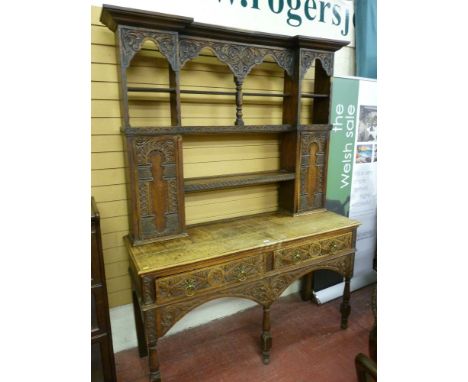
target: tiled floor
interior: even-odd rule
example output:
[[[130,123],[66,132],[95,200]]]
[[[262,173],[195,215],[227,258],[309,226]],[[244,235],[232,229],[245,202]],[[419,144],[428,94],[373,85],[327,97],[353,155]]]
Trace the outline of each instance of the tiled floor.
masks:
[[[330,302],[320,306],[302,301],[298,295],[291,295],[281,299],[271,307],[271,316],[273,341],[270,365],[262,364],[259,338],[261,333],[262,309],[258,306],[225,318],[161,339],[158,343],[161,376],[164,382],[255,382],[265,381],[286,382],[357,382],[354,366],[354,358],[359,351],[368,354],[368,335],[374,323],[370,305],[373,285],[351,293],[351,312],[348,329],[340,330],[339,299]],[[116,353],[117,382],[148,382],[147,357],[139,359],[137,348]]]

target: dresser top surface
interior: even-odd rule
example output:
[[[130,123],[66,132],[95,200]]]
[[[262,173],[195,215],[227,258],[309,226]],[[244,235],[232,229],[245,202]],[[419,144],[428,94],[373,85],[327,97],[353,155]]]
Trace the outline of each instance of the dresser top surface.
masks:
[[[229,221],[219,222],[196,226],[187,229],[188,236],[132,247],[126,237],[126,242],[130,255],[139,274],[158,271],[164,269],[223,256],[243,251],[247,251],[276,245],[293,240],[327,233],[335,231],[357,227],[359,222],[328,211],[292,217],[283,215],[278,213],[269,215],[256,216]]]

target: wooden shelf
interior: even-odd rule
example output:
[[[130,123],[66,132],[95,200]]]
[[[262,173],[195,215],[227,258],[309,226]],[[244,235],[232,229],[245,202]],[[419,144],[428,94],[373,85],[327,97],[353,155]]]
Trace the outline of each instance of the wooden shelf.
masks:
[[[235,91],[220,91],[198,90],[187,90],[181,89],[180,92],[182,94],[192,94],[209,95],[232,96],[236,96],[237,92]],[[172,93],[177,90],[174,88],[165,88],[143,87],[128,87],[127,90],[129,92],[167,92]],[[288,93],[258,92],[243,92],[243,96],[250,96],[273,97],[288,97],[291,95]]]
[[[198,178],[184,179],[184,191],[187,193],[222,189],[236,187],[256,185],[287,181],[295,179],[295,173],[282,170],[278,171],[262,172],[246,174],[236,174],[232,175]]]
[[[308,131],[312,132],[315,131],[324,131],[331,130],[333,126],[332,124],[304,124],[299,126],[299,130],[307,132]]]
[[[172,93],[176,91],[176,89],[174,88],[164,88],[144,87],[128,87],[127,90],[129,92],[153,92],[160,93],[165,92]]]
[[[327,94],[309,93],[302,93],[301,96],[303,98],[329,98],[329,95]]]
[[[243,96],[256,96],[275,97],[289,97],[290,95],[290,93],[279,93],[261,92],[243,92]]]
[[[240,134],[238,133],[247,134],[256,134],[260,133],[271,134],[294,131],[295,127],[286,123],[285,125],[248,125],[238,126],[234,125],[226,126],[186,126],[152,127],[134,127],[121,129],[123,133],[128,136],[135,135],[145,135],[149,136],[166,135],[178,134],[187,135],[228,134]]]

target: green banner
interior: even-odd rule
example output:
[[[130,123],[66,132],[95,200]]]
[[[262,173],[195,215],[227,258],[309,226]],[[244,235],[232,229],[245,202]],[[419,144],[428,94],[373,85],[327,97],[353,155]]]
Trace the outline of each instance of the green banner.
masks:
[[[330,136],[327,181],[326,206],[328,210],[333,211],[345,216],[349,216],[350,197],[353,167],[355,152],[354,152],[357,122],[356,119],[358,112],[357,107],[359,88],[359,81],[355,79],[337,78],[333,78],[332,86],[331,113],[331,122],[333,126]]]

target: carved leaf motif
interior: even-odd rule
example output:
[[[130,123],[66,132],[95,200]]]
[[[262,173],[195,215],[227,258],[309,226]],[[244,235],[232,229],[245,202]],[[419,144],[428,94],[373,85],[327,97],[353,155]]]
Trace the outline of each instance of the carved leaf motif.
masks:
[[[239,81],[243,81],[254,66],[262,62],[269,53],[283,69],[291,76],[293,71],[294,55],[292,51],[287,49],[281,49],[261,48],[243,44],[198,40],[182,38],[179,44],[179,48],[180,66],[182,66],[189,60],[197,57],[201,50],[206,47],[211,48],[219,60],[227,64],[230,68],[235,76]]]
[[[188,61],[198,56],[201,51],[205,45],[205,43],[201,41],[194,40],[181,38],[179,44],[179,51],[180,65],[181,67]]]
[[[149,196],[149,183],[147,182],[139,182],[138,187],[138,195],[139,195],[138,199],[140,215],[142,216],[146,216],[150,215],[150,211],[149,207],[150,203]]]
[[[300,78],[303,79],[305,74],[315,60],[317,59],[321,61],[322,65],[328,76],[331,76],[333,72],[333,53],[320,52],[304,49],[301,52]]]
[[[168,213],[177,213],[178,202],[177,195],[177,183],[176,179],[171,179],[167,181],[168,187]]]
[[[173,70],[178,70],[177,49],[177,34],[173,33],[156,31],[150,29],[138,28],[134,27],[130,28],[123,26],[119,26],[119,31],[120,43],[122,47],[121,52],[121,64],[124,68],[128,67],[135,54],[142,48],[143,42],[147,39],[154,41],[159,47],[160,52],[166,57]]]

